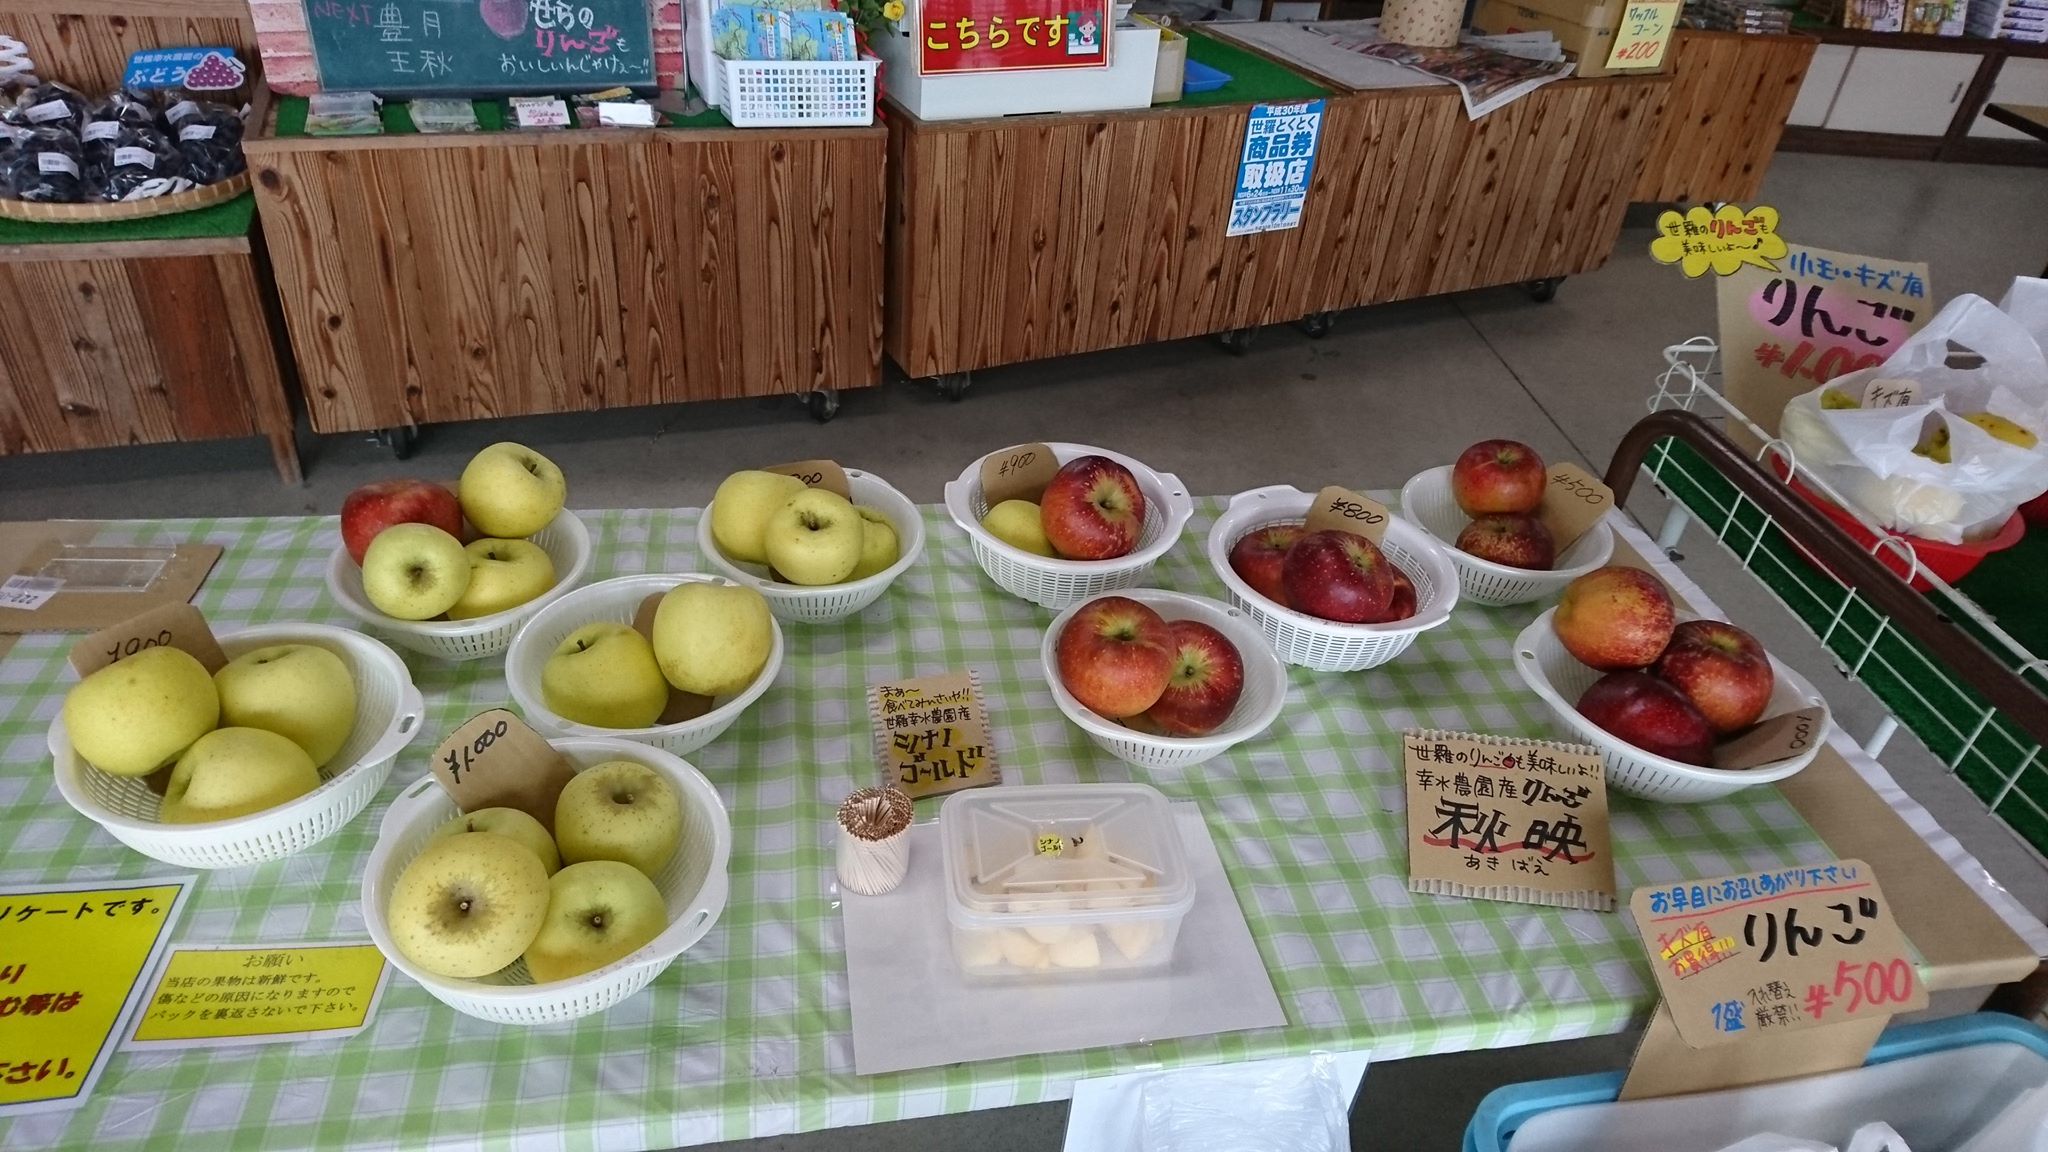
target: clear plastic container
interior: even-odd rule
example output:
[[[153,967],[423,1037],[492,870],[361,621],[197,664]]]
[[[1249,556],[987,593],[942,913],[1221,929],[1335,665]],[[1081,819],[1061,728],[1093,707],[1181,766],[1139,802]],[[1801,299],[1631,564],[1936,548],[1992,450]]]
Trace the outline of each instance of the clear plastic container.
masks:
[[[1159,968],[1170,963],[1181,923],[1194,901],[1194,884],[1170,807],[1160,792],[1142,783],[995,787],[955,793],[944,802],[939,814],[952,951],[963,972],[972,977],[1068,977]]]

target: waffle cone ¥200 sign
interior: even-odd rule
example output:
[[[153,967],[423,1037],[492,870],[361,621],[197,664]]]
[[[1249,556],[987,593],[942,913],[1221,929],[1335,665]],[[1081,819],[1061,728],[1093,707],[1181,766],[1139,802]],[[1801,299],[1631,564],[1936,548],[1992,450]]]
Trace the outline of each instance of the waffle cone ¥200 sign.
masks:
[[[935,74],[1108,67],[1112,31],[1109,0],[922,0],[916,12],[920,75]]]

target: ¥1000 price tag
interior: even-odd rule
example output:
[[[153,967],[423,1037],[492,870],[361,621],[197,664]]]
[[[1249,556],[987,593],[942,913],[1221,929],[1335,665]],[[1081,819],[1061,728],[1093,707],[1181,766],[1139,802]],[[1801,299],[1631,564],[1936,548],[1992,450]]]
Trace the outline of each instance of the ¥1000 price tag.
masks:
[[[1816,867],[1792,868],[1638,888],[1629,904],[1660,989],[1684,1043],[1695,1048],[1919,1009],[1929,1000],[1907,944],[1868,864],[1848,859]]]
[[[504,709],[490,709],[469,719],[436,748],[431,764],[434,775],[463,812],[501,806],[522,809],[551,829],[556,799],[574,772],[567,759],[517,716]]]

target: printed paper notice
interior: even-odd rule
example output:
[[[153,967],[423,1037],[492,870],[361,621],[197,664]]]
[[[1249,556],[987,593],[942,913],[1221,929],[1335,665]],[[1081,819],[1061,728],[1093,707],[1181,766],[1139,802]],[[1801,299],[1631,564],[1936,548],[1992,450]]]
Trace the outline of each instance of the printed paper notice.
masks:
[[[20,887],[0,892],[0,1118],[24,1112],[72,1108],[84,1102],[143,996],[147,976],[162,955],[195,876],[129,882]]]
[[[1408,731],[1403,737],[1411,891],[1605,911],[1615,907],[1614,879],[1602,756],[1589,746],[1458,733]]]
[[[1226,234],[1232,236],[1296,228],[1300,223],[1313,171],[1325,101],[1317,100],[1304,103],[1281,105],[1259,104],[1252,106],[1240,157]]]
[[[974,673],[965,671],[874,685],[868,701],[886,781],[916,798],[1001,782],[986,715]]]
[[[367,1026],[389,973],[383,955],[370,943],[261,948],[193,945],[174,949],[140,1015],[128,1048],[197,1047],[347,1037]]]

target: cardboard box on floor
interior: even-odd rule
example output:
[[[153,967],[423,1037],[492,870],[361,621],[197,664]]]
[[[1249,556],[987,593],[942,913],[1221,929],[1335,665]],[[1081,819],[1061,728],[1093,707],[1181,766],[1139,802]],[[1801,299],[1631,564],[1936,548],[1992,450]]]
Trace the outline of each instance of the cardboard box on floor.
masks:
[[[1596,77],[1618,74],[1651,74],[1670,70],[1673,53],[1667,50],[1655,68],[1612,70],[1605,67],[1627,5],[1615,0],[1594,0],[1590,3],[1568,0],[1484,0],[1470,20],[1474,31],[1492,34],[1534,31],[1549,31],[1576,60],[1575,76]]]
[[[18,635],[39,632],[93,632],[130,618],[144,611],[167,604],[189,602],[223,552],[216,544],[166,542],[162,546],[175,550],[147,589],[134,592],[88,591],[60,591],[35,610],[0,609],[0,657],[12,648]],[[104,525],[94,521],[0,522],[0,581],[11,575],[34,573],[69,547],[87,546]]]

